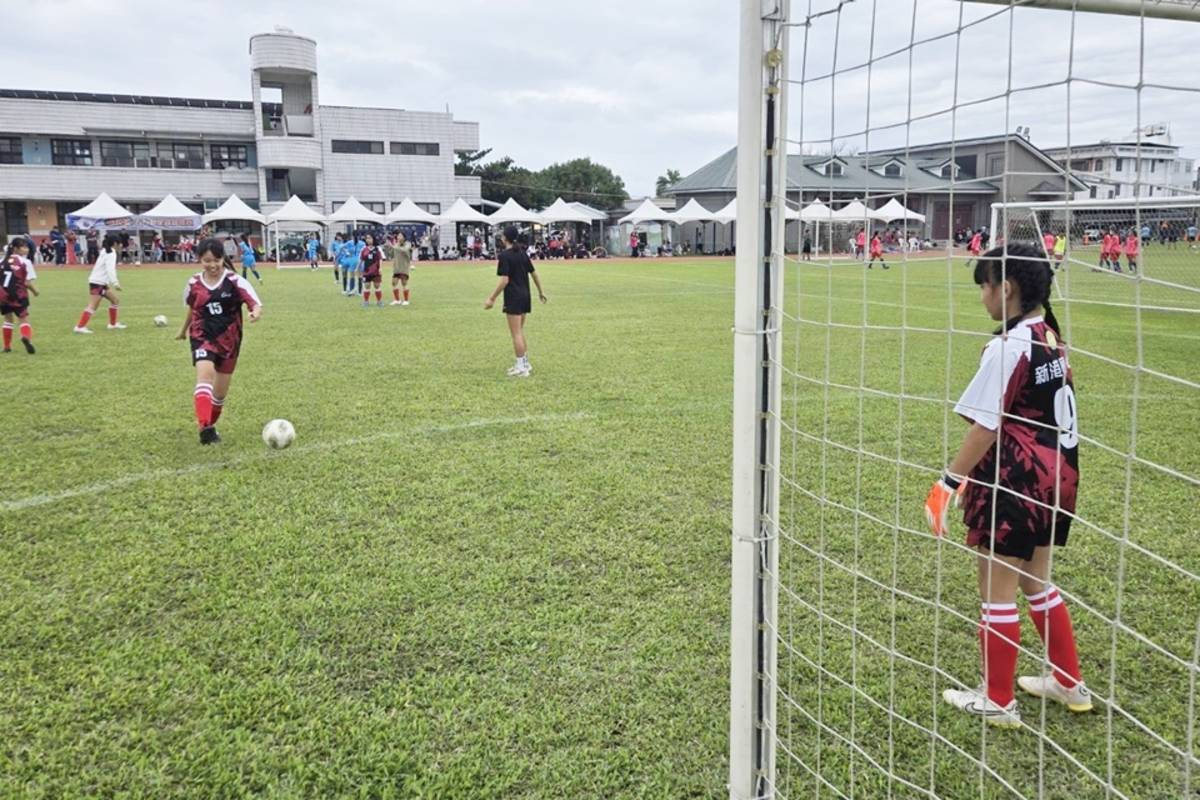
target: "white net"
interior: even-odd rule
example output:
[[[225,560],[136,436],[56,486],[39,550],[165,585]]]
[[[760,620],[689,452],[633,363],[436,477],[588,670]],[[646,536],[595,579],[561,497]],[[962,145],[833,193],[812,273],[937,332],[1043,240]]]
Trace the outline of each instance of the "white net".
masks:
[[[779,321],[780,346],[768,359],[782,377],[781,403],[768,414],[779,436],[778,509],[763,535],[778,555],[764,549],[758,574],[765,612],[732,625],[760,625],[769,635],[761,677],[775,703],[757,703],[769,757],[756,764],[763,797],[1183,798],[1197,793],[1196,688],[1200,643],[1200,279],[1194,164],[1186,161],[1200,143],[1200,98],[1187,54],[1200,51],[1200,24],[1135,16],[925,0],[792,1],[785,84],[788,198],[805,216],[787,227],[781,294],[772,295],[766,319]],[[1052,298],[1074,374],[1078,408],[1079,498],[1067,547],[1055,550],[1049,572],[1072,614],[1082,676],[1092,692],[1093,710],[1085,714],[1017,692],[1019,727],[998,729],[944,702],[943,691],[979,685],[977,554],[966,546],[960,511],[945,538],[931,537],[922,506],[927,490],[954,456],[968,427],[952,408],[972,377],[995,324],[980,305],[971,247],[1030,241],[1056,260],[1057,241],[1063,238]],[[1016,674],[1039,675],[1051,665],[1018,591],[1022,630]],[[1182,166],[1191,172],[1165,200],[1148,191]],[[1119,255],[1100,263],[1103,236],[1120,236]],[[1117,185],[1124,198],[1090,200],[1093,188]],[[1151,125],[1170,121],[1170,148]]]

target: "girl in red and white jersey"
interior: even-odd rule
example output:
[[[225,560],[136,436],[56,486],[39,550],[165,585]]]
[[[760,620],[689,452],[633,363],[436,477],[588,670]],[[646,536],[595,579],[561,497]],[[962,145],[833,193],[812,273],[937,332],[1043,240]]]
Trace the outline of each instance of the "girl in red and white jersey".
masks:
[[[370,301],[371,286],[373,285],[378,306],[383,307],[381,283],[381,266],[384,256],[382,248],[378,246],[374,233],[367,233],[364,245],[359,256],[361,265],[363,304],[364,308],[369,307]]]
[[[89,301],[73,330],[76,334],[90,334],[94,333],[87,326],[103,298],[109,302],[108,315],[109,321],[107,326],[109,330],[125,329],[125,325],[119,322],[120,285],[117,275],[117,251],[118,239],[112,235],[108,235],[104,238],[101,252],[89,276]]]
[[[29,294],[39,295],[35,282],[37,274],[29,257],[33,250],[32,244],[28,239],[21,237],[13,240],[8,246],[4,257],[0,262],[0,315],[4,320],[2,328],[4,354],[11,352],[11,343],[15,324],[19,324],[20,338],[27,353],[31,355],[36,352],[32,339],[33,332],[29,320]]]
[[[221,441],[214,425],[220,417],[238,359],[242,340],[242,307],[247,306],[252,324],[260,318],[262,307],[261,301],[247,279],[236,274],[232,261],[225,255],[222,242],[214,238],[202,240],[196,249],[202,271],[189,278],[184,293],[184,301],[189,311],[177,339],[189,338],[193,363],[196,368],[194,407],[202,445]]]
[[[977,549],[978,585],[983,605],[979,630],[984,680],[979,689],[947,690],[942,695],[949,704],[1001,726],[1014,727],[1021,723],[1013,688],[1021,629],[1015,597],[1018,585],[1028,600],[1030,617],[1047,648],[1051,669],[1047,675],[1021,677],[1018,682],[1025,692],[1061,703],[1077,713],[1090,710],[1093,704],[1082,680],[1070,615],[1059,591],[1050,582],[1051,546],[1065,546],[1075,510],[1079,477],[1076,403],[1071,370],[1049,299],[1053,272],[1039,245],[1015,243],[988,251],[976,263],[974,276],[990,318],[1004,323],[983,350],[979,370],[954,408],[971,426],[956,456],[930,491],[924,507],[934,536],[945,535],[948,509],[961,497],[969,547]]]

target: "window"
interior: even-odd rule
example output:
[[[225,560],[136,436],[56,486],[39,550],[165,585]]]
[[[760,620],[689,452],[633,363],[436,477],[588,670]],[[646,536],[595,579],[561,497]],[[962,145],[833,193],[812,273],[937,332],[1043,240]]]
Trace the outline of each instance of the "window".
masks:
[[[107,167],[145,168],[151,166],[150,155],[150,144],[143,142],[115,141],[102,141],[100,145],[101,165]]]
[[[1121,158],[1114,159],[1115,163],[1115,171],[1123,171],[1123,159]]]
[[[204,147],[199,143],[159,143],[157,150],[157,166],[161,168],[190,169],[205,169]]]
[[[1090,198],[1095,199],[1097,196],[1097,188],[1094,184],[1090,187],[1089,196]]]
[[[1114,194],[1110,194],[1110,196],[1114,196],[1119,197],[1121,194],[1122,185],[1120,184],[1115,185]]]
[[[22,147],[22,140],[18,137],[0,137],[0,164],[23,164]]]
[[[998,175],[1004,173],[1005,155],[994,155],[988,157],[988,175]]]
[[[390,144],[390,154],[432,156],[436,156],[440,155],[440,144],[436,142],[402,142],[392,141]]]
[[[28,228],[26,206],[25,202],[13,201],[6,201],[2,204],[4,209],[3,222],[3,232],[5,236],[28,234]]]
[[[1073,171],[1081,171],[1086,172],[1091,170],[1091,160],[1087,159],[1082,160],[1074,160],[1070,162],[1069,169]]]
[[[387,212],[386,203],[382,202],[362,202],[362,205],[369,210],[373,212],[382,214]]]
[[[1150,171],[1151,173],[1155,172],[1156,162],[1156,160],[1152,159],[1150,159]]]
[[[419,208],[429,213],[437,215],[441,214],[441,206],[440,202],[416,202],[415,205]]]
[[[383,141],[352,140],[332,140],[331,144],[333,153],[364,154],[384,154]]]
[[[902,177],[902,168],[900,164],[896,162],[891,162],[886,164],[883,170],[883,175],[886,177]]]
[[[245,168],[249,167],[248,150],[247,145],[227,145],[213,144],[211,148],[211,169],[218,170],[229,168]]]
[[[52,161],[53,165],[80,166],[92,166],[92,153],[90,140],[66,139],[52,139],[51,143]]]
[[[957,170],[956,165],[949,163],[943,165],[940,171],[941,178],[951,178],[955,177]]]

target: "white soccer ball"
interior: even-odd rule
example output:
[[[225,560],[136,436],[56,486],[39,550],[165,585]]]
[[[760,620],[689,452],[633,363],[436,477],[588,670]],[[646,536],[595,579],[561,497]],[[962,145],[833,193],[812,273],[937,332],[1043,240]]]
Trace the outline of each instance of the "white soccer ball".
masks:
[[[168,322],[167,316],[159,314],[161,315],[156,315],[153,319],[154,325],[157,327],[167,327]]]
[[[295,437],[295,430],[292,424],[284,419],[273,419],[265,425],[262,432],[262,437],[265,444],[272,449],[283,449],[288,447],[293,441]]]

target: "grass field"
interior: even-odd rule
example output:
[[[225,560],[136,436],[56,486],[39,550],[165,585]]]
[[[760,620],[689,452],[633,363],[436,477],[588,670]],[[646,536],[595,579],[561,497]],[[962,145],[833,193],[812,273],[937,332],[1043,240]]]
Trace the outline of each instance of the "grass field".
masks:
[[[266,272],[263,321],[250,328],[215,448],[199,448],[190,409],[194,373],[175,331],[185,270],[124,269],[126,331],[74,338],[69,331],[85,298],[84,273],[43,269],[33,315],[39,354],[2,356],[4,475],[0,528],[0,796],[551,798],[723,797],[726,773],[732,268],[727,260],[552,263],[539,267],[551,299],[528,323],[533,378],[505,379],[511,355],[501,315],[480,308],[494,281],[491,265],[420,265],[410,308],[367,308],[336,293],[328,270]],[[966,268],[941,261],[867,273],[853,267],[791,266],[785,311],[806,321],[785,327],[784,421],[816,439],[785,433],[781,615],[779,730],[783,743],[846,795],[885,796],[866,756],[946,798],[1005,795],[952,747],[979,754],[981,729],[947,713],[934,691],[974,679],[976,660],[972,564],[959,549],[916,534],[931,473],[896,462],[938,466],[963,429],[940,402],[970,379],[983,339],[943,330],[989,332]],[[1129,540],[1197,573],[1196,485],[1137,463],[1125,502],[1133,381],[1115,362],[1135,360],[1134,315],[1118,306],[1072,305],[1072,343],[1097,355],[1074,359],[1082,432],[1119,452],[1085,442],[1080,515],[1120,536],[1129,505]],[[1111,618],[1119,601],[1124,624],[1193,665],[1200,587],[1185,574],[1127,548],[1118,602],[1118,544],[1080,526],[1055,571],[1059,584]],[[1190,748],[1189,670],[1123,631],[1118,637],[1117,699],[1176,747]],[[1200,473],[1197,392],[1144,374],[1138,384],[1137,455],[1192,477]],[[1180,797],[1184,764],[1118,716],[1113,724],[1118,788],[1131,797]],[[1145,365],[1199,382],[1196,314],[1142,314]],[[1082,719],[1045,709],[1045,730],[1088,767],[1106,775],[1108,725],[1104,708]],[[1039,737],[1019,731],[986,734],[986,761],[997,774],[1036,797]],[[1112,626],[1074,605],[1086,673],[1098,694],[1107,698]],[[1047,797],[1103,796],[1047,746],[1043,778]],[[1131,287],[1079,269],[1069,279],[1077,296],[1125,302]],[[278,454],[262,447],[260,425],[279,415],[296,423],[297,444]],[[815,779],[780,751],[781,787],[788,796],[814,796]],[[1188,275],[1200,260],[1180,252],[1170,264]],[[813,501],[798,486],[871,516]],[[1021,708],[1036,731],[1041,710],[1027,699]],[[938,741],[887,712],[938,730]],[[904,659],[939,664],[940,678]],[[172,317],[169,329],[151,327],[156,313]],[[889,660],[872,641],[903,655]],[[916,796],[897,782],[891,796]]]

